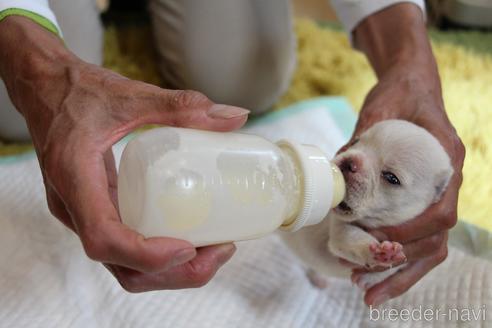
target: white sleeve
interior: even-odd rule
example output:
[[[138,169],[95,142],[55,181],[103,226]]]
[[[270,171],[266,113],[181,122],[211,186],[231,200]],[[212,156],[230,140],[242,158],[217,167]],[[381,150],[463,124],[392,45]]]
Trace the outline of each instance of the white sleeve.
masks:
[[[0,0],[0,12],[4,11],[4,10],[13,8],[20,9],[32,12],[45,18],[51,22],[57,27],[58,31],[60,31],[60,29],[55,16],[53,12],[49,6],[48,0]]]
[[[424,0],[410,0],[406,1],[402,0],[330,0],[336,12],[339,19],[342,23],[346,31],[351,34],[353,30],[362,20],[368,16],[396,3],[406,2],[413,3],[420,7],[425,15],[425,5]]]

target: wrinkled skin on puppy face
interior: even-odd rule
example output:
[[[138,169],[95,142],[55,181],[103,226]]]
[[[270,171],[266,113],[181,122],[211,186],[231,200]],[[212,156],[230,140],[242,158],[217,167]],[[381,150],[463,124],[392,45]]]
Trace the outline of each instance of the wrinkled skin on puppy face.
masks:
[[[334,162],[340,167],[346,182],[346,195],[343,203],[332,211],[331,215],[344,222],[352,222],[368,227],[373,227],[389,225],[396,225],[414,217],[423,212],[430,204],[439,200],[449,181],[453,172],[449,157],[442,146],[428,131],[411,123],[400,120],[388,120],[377,123],[364,133],[348,149],[336,156]]]

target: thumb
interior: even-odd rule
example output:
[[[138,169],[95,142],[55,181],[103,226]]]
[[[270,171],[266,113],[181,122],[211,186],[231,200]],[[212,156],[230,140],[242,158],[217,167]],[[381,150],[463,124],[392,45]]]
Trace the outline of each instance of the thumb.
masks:
[[[155,87],[153,90],[153,95],[144,99],[140,99],[139,103],[128,104],[130,109],[137,117],[134,123],[137,126],[145,124],[162,124],[172,126],[193,128],[217,131],[231,131],[239,128],[244,125],[247,120],[250,111],[239,107],[219,104],[215,104],[203,94],[195,91],[185,90],[168,90]]]
[[[338,150],[336,154],[337,155],[346,151],[347,150],[359,140],[359,133],[358,135],[355,131],[349,141]]]
[[[337,152],[337,155],[344,152],[358,141],[362,133],[363,133],[367,130],[378,121],[383,120],[379,118],[374,118],[366,119],[365,116],[359,115],[357,122],[351,137],[347,142],[347,143],[340,148]]]

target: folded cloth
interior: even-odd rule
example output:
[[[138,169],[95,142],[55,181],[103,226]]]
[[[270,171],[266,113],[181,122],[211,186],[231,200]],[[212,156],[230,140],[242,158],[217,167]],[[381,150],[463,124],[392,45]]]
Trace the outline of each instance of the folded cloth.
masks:
[[[0,161],[0,327],[184,327],[266,327],[354,327],[488,327],[487,306],[492,305],[492,264],[488,261],[452,248],[446,261],[430,273],[402,297],[387,303],[384,308],[402,312],[400,317],[383,317],[383,309],[369,309],[362,303],[362,292],[345,280],[330,279],[328,289],[320,290],[311,286],[299,261],[275,234],[256,240],[237,243],[238,251],[229,263],[222,268],[207,286],[197,289],[130,294],[124,291],[103,266],[88,259],[85,255],[77,237],[51,216],[47,207],[40,171],[35,156],[31,155]],[[338,98],[324,98],[296,106],[255,119],[245,128],[244,132],[261,134],[273,140],[286,137],[303,142],[313,142],[321,145],[330,156],[347,140],[355,119],[345,102]],[[120,157],[124,142],[114,146],[116,158]],[[402,313],[412,311],[411,321]]]

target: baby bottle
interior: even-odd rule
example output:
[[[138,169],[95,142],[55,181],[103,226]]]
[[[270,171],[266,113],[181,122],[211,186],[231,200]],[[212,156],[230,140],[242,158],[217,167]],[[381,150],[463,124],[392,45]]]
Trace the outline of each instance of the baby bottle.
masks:
[[[336,165],[332,164],[316,146],[295,143],[285,140],[274,143],[257,136],[239,133],[222,133],[181,128],[165,127],[151,130],[142,133],[129,142],[124,150],[119,167],[118,184],[118,195],[120,215],[124,223],[147,237],[161,236],[187,240],[195,246],[200,246],[258,238],[279,228],[289,231],[295,231],[305,226],[319,223],[329,211],[343,200],[345,189],[343,176]]]

